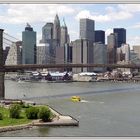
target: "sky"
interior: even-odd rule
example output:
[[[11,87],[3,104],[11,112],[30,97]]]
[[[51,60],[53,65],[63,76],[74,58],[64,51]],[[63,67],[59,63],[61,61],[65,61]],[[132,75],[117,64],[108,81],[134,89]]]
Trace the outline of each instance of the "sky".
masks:
[[[27,21],[37,33],[37,38],[38,42],[41,39],[42,35],[42,27],[48,22],[53,22],[56,14],[57,13],[60,19],[60,22],[62,26],[63,24],[63,18],[64,18],[70,35],[70,39],[71,41],[79,38],[79,19],[82,18],[87,18],[95,20],[95,30],[104,30],[107,37],[110,33],[111,33],[113,32],[113,28],[125,28],[127,33],[127,43],[131,46],[136,45],[140,45],[140,4],[0,4],[0,28],[3,28],[5,32],[21,40],[22,38],[22,32],[23,30],[24,32]]]

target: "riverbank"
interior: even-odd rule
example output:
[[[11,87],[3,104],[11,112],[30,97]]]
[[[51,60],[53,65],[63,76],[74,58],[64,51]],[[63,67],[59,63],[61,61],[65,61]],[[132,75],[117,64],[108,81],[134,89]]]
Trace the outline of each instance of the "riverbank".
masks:
[[[0,127],[0,133],[2,132],[13,131],[25,129],[30,129],[37,126],[78,126],[79,124],[79,122],[74,118],[70,116],[63,115],[52,108],[53,107],[48,106],[51,111],[55,117],[49,122],[44,122],[40,120],[42,119],[39,119],[31,121],[31,123],[16,125],[4,126]],[[40,105],[35,105],[38,106],[42,106]]]

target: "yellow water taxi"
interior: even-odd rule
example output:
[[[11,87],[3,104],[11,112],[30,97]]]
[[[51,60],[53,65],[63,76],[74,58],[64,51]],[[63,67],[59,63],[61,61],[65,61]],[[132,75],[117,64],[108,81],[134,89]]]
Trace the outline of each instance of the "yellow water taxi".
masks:
[[[73,96],[72,95],[71,100],[75,102],[80,102],[81,100],[82,99],[78,96]]]

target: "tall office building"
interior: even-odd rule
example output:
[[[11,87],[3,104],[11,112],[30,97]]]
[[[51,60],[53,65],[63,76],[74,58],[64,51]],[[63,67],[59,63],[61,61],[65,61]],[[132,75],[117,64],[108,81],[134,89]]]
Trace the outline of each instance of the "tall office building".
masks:
[[[72,51],[72,63],[77,64],[85,64],[89,63],[87,64],[93,63],[93,45],[92,41],[90,41],[86,39],[79,39],[77,40],[76,40],[72,42],[71,41]],[[93,68],[73,68],[73,72],[76,73],[89,71],[93,71]]]
[[[42,28],[42,41],[40,42],[45,43],[51,42],[49,41],[53,39],[53,23],[46,23]]]
[[[119,46],[120,48],[122,44],[126,44],[126,29],[122,28],[114,28],[113,31],[117,36],[117,42],[116,40],[117,49]]]
[[[102,42],[100,43],[105,44],[105,31],[101,30],[96,30],[95,33],[95,42]]]
[[[49,51],[48,49],[49,53],[48,51],[50,57],[50,61],[48,62],[53,63],[54,63],[54,59],[51,60],[51,59],[54,55],[55,54],[55,50],[56,44],[57,46],[56,40],[53,39],[53,23],[49,22],[50,23],[47,23],[43,26],[42,31],[42,40],[39,42],[42,43],[47,44],[45,43],[49,44]]]
[[[129,62],[130,60],[130,48],[129,44],[122,44],[121,48],[122,50],[122,52],[124,55],[125,56],[124,61]]]
[[[37,64],[49,64],[50,62],[50,57],[49,48],[49,44],[45,43],[39,43],[41,44],[37,44]]]
[[[99,42],[95,43],[94,44],[94,52],[93,56],[94,64],[107,64],[107,46],[106,45]],[[98,72],[102,72],[106,71],[106,68],[99,67],[95,67],[94,70],[94,71]]]
[[[60,46],[60,34],[61,30],[60,25],[60,21],[58,16],[57,13],[54,20],[53,33],[53,39],[56,40],[58,46]]]
[[[67,27],[65,23],[65,22],[64,20],[64,24],[61,28],[61,33],[60,46],[63,47],[64,47],[65,43],[69,42],[68,41],[68,32]]]
[[[107,47],[108,59],[108,63],[111,64],[112,64],[116,63],[116,54],[117,56],[116,51],[117,50],[116,47],[117,49],[116,42],[116,38],[117,38],[116,34],[112,33],[108,36],[107,37]]]
[[[80,19],[80,39],[85,39],[89,40],[93,42],[95,41],[95,34],[94,27],[95,29],[94,25],[95,26],[94,24],[94,20],[89,19],[85,18],[86,19]]]
[[[32,30],[34,29],[27,23],[26,28],[25,26],[25,31],[22,32],[22,63],[25,64],[35,64],[36,62],[36,32]]]
[[[134,54],[135,52],[140,60],[140,45],[135,45],[133,46]]]

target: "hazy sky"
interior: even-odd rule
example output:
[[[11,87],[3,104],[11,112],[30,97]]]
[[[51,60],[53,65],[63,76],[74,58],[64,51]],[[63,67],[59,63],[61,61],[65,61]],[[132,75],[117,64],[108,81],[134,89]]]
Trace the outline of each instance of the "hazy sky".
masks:
[[[78,39],[79,37],[79,19],[82,18],[89,18],[95,20],[95,30],[103,30],[106,32],[106,36],[110,34],[111,33],[113,28],[120,27],[125,28],[127,31],[127,43],[131,46],[135,44],[136,45],[140,44],[140,4],[0,4],[0,27],[6,30],[4,31],[15,37],[21,39],[22,33],[22,32],[25,28],[27,22],[32,26],[35,31],[37,31],[37,39],[40,40],[41,38],[41,34],[42,28],[46,23],[47,22],[53,22],[54,20],[55,14],[58,13],[60,20],[62,26],[63,23],[63,18],[65,18],[65,21],[67,25],[71,40]]]

